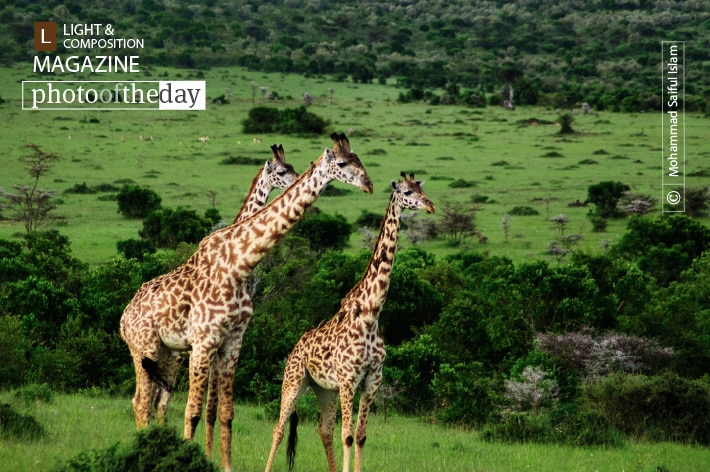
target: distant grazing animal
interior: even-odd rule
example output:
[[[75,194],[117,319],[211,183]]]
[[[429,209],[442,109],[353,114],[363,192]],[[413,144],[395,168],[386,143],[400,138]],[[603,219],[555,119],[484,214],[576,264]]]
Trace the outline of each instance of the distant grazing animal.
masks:
[[[321,410],[317,430],[325,449],[329,470],[335,472],[336,466],[333,445],[333,432],[339,396],[342,411],[343,472],[349,472],[351,447],[355,444],[354,471],[361,472],[363,446],[366,439],[367,418],[371,404],[381,383],[385,352],[384,343],[379,333],[378,319],[386,299],[397,243],[401,216],[404,209],[435,211],[435,207],[422,191],[423,182],[415,181],[412,173],[408,180],[403,172],[404,180],[393,184],[393,191],[370,262],[361,280],[342,300],[340,309],[332,319],[303,334],[288,358],[283,377],[280,416],[274,431],[266,472],[271,470],[277,449],[283,438],[285,423],[290,417],[291,421],[287,452],[289,471],[293,468],[295,454],[297,419],[295,410],[298,399],[310,386],[316,395]],[[355,390],[362,387],[355,434],[352,425]]]
[[[209,137],[207,136],[202,136],[198,138],[199,141],[203,143],[207,143],[209,141]]]
[[[355,186],[368,193],[373,191],[372,183],[358,157],[350,148],[347,137],[333,133],[334,150],[327,149],[287,190],[250,218],[214,232],[202,240],[196,252],[181,266],[142,285],[124,311],[120,325],[121,336],[130,349],[136,373],[136,392],[133,403],[136,424],[139,429],[147,427],[150,419],[151,405],[159,385],[168,391],[170,386],[160,366],[172,365],[170,359],[175,353],[191,350],[189,368],[189,391],[184,420],[184,437],[191,440],[201,417],[205,391],[208,385],[216,385],[219,406],[217,414],[220,422],[221,462],[225,471],[231,471],[231,450],[233,410],[233,381],[243,336],[252,312],[251,300],[241,298],[246,292],[242,287],[255,268],[268,252],[300,219],[332,180],[338,180]],[[208,379],[216,375],[214,383]]]

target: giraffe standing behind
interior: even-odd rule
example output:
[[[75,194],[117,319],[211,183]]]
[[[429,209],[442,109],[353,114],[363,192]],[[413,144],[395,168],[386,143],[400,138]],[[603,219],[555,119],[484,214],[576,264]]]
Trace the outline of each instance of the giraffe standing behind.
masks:
[[[320,409],[320,416],[317,430],[324,446],[330,472],[337,472],[333,445],[333,432],[339,395],[342,414],[343,472],[349,471],[351,447],[355,444],[354,471],[361,472],[363,446],[366,439],[367,418],[371,404],[382,380],[382,371],[386,353],[384,343],[379,333],[378,318],[386,299],[396,248],[401,215],[404,209],[434,211],[434,206],[422,191],[423,182],[415,181],[412,173],[409,178],[402,172],[403,181],[391,183],[394,188],[370,262],[362,278],[341,302],[341,308],[335,316],[320,326],[305,333],[298,342],[288,358],[284,374],[279,420],[273,432],[273,440],[265,472],[271,471],[277,449],[283,438],[286,421],[291,418],[290,434],[286,451],[290,470],[294,465],[297,419],[295,410],[298,399],[310,386],[316,395]],[[355,391],[358,386],[362,387],[355,435],[352,422]]]
[[[271,146],[273,156],[271,161],[266,161],[254,178],[248,191],[245,199],[232,224],[236,224],[252,216],[264,207],[272,190],[277,188],[284,189],[293,184],[299,176],[291,164],[286,163],[283,146],[275,144]],[[158,384],[155,401],[157,422],[162,425],[166,424],[166,416],[172,389],[175,383],[183,358],[181,351],[172,351],[159,361],[158,369],[162,374],[166,385]],[[207,392],[206,413],[206,443],[205,447],[207,456],[211,458],[212,454],[213,440],[217,409],[216,365],[212,364]],[[241,290],[246,291],[236,297],[240,300],[249,300],[246,285],[242,285]]]
[[[217,414],[220,422],[221,462],[224,470],[231,471],[231,449],[233,410],[233,379],[244,333],[252,312],[251,300],[242,298],[246,292],[242,288],[253,270],[269,251],[299,220],[331,181],[338,180],[355,186],[368,193],[373,193],[372,184],[357,155],[351,150],[346,136],[333,133],[334,150],[326,149],[316,162],[283,193],[254,215],[239,223],[217,231],[202,240],[196,252],[183,264],[171,272],[142,285],[124,311],[121,321],[120,331],[131,352],[136,374],[136,393],[132,401],[138,429],[148,426],[152,401],[159,385],[170,388],[161,369],[163,361],[175,352],[191,350],[189,368],[189,391],[184,420],[184,438],[192,439],[202,413],[203,402],[210,372],[214,374],[219,406]]]

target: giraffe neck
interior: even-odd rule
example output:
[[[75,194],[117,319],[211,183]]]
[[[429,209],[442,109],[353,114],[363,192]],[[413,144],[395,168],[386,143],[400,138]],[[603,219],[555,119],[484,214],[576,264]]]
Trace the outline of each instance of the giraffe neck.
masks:
[[[287,190],[258,212],[243,222],[220,230],[207,237],[201,244],[201,251],[207,253],[207,260],[209,264],[222,266],[239,283],[244,281],[268,252],[300,219],[320,195],[332,178],[326,174],[327,163],[322,157],[299,177]]]
[[[358,298],[362,306],[366,306],[372,317],[378,317],[386,299],[397,245],[402,209],[395,201],[394,193],[382,223],[374,251],[364,275],[360,282],[350,293]]]
[[[238,223],[248,218],[265,206],[270,192],[268,178],[265,172],[265,166],[262,166],[259,172],[253,180],[244,202],[234,220],[232,224]]]

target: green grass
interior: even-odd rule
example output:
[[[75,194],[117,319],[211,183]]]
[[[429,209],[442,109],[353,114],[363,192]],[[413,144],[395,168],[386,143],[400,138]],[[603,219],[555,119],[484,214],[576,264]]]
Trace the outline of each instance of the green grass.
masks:
[[[205,72],[209,97],[220,96],[228,86],[236,96],[230,105],[209,105],[203,112],[49,111],[21,111],[19,100],[21,80],[33,79],[29,66],[0,69],[5,104],[0,105],[0,133],[2,170],[0,185],[9,191],[15,183],[29,183],[29,178],[18,160],[23,142],[32,142],[63,157],[40,186],[59,191],[60,206],[54,214],[64,217],[59,230],[70,237],[76,256],[90,263],[99,263],[115,255],[118,240],[136,238],[141,222],[122,219],[114,202],[99,199],[104,194],[70,195],[61,193],[77,184],[115,184],[129,180],[152,188],[162,197],[165,207],[187,206],[201,212],[210,206],[209,191],[217,192],[217,208],[228,221],[235,215],[258,167],[254,165],[221,165],[222,160],[269,160],[271,143],[283,143],[287,159],[300,173],[332,143],[327,136],[309,137],[262,135],[258,144],[241,130],[241,121],[252,106],[251,80],[276,92],[283,98],[272,107],[299,107],[301,94],[309,91],[315,98],[311,111],[330,120],[335,131],[355,130],[349,141],[367,168],[376,188],[373,196],[354,191],[342,197],[321,197],[315,204],[325,211],[342,213],[351,223],[365,210],[383,214],[389,200],[389,182],[399,177],[400,171],[414,171],[418,179],[426,180],[425,191],[440,209],[447,199],[468,200],[475,196],[488,196],[477,217],[478,228],[488,237],[485,246],[472,237],[464,246],[517,260],[542,256],[557,232],[547,218],[563,213],[569,217],[568,233],[582,233],[581,249],[599,251],[602,240],[616,241],[625,230],[624,220],[610,222],[607,233],[592,233],[586,207],[568,207],[571,202],[586,200],[588,186],[608,179],[628,184],[634,191],[661,197],[661,131],[659,114],[624,114],[576,115],[573,125],[578,134],[560,138],[557,125],[528,125],[534,117],[541,123],[557,121],[556,110],[522,107],[510,111],[499,108],[474,109],[462,107],[396,103],[400,90],[390,85],[360,85],[276,74],[251,73],[238,69],[216,68]],[[710,118],[689,114],[686,121],[687,171],[707,175],[710,150]],[[500,226],[502,216],[517,206],[531,206],[539,216],[512,217],[507,244]],[[424,243],[424,248],[440,256],[462,249],[450,247],[443,238]],[[0,239],[22,234],[22,225],[0,221]],[[708,177],[687,177],[687,187],[709,185]],[[166,70],[159,68],[129,79],[155,79]],[[190,72],[167,70],[170,79],[191,79]],[[360,248],[357,234],[351,241],[353,249]],[[206,145],[197,140],[204,134],[211,138]],[[451,188],[455,181],[466,181],[467,185]],[[327,89],[335,88],[332,105]],[[154,141],[140,140],[140,135],[154,137]],[[439,219],[440,215],[421,217]]]
[[[390,415],[386,421],[379,413],[370,416],[364,460],[365,470],[382,471],[508,472],[513,471],[628,471],[705,471],[710,463],[710,451],[706,448],[693,447],[670,443],[629,443],[621,449],[579,448],[529,444],[511,445],[485,443],[476,432],[438,426],[416,419]],[[51,403],[24,404],[17,401],[10,392],[0,393],[0,402],[10,402],[20,413],[33,415],[45,428],[48,434],[44,439],[36,442],[9,440],[0,441],[0,471],[46,471],[85,450],[103,450],[119,442],[124,448],[133,441],[134,427],[130,398],[109,398],[84,394],[70,395],[55,395]],[[234,423],[233,453],[235,472],[263,471],[268,455],[274,422],[265,418],[262,407],[237,405]],[[296,462],[299,471],[326,470],[325,457],[313,423],[302,423],[299,428],[299,444]],[[184,394],[177,394],[170,411],[170,426],[182,433],[182,416],[185,400]],[[278,452],[275,471],[285,471],[285,442]],[[339,438],[339,426],[335,428],[337,462],[342,463],[342,450]],[[204,446],[204,427],[201,421],[196,438],[198,443]],[[213,461],[219,463],[219,451],[215,450]]]

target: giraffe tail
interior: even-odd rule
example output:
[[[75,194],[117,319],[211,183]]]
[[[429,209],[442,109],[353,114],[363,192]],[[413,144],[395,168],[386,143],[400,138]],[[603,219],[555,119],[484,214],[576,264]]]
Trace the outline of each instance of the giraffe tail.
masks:
[[[172,386],[168,384],[165,380],[160,374],[159,363],[147,357],[143,357],[141,364],[148,374],[151,380],[155,382],[161,387],[168,392],[172,392]]]
[[[298,415],[294,410],[290,418],[289,433],[287,447],[287,456],[288,468],[289,472],[293,469],[296,452],[297,441],[298,439],[297,435]]]

